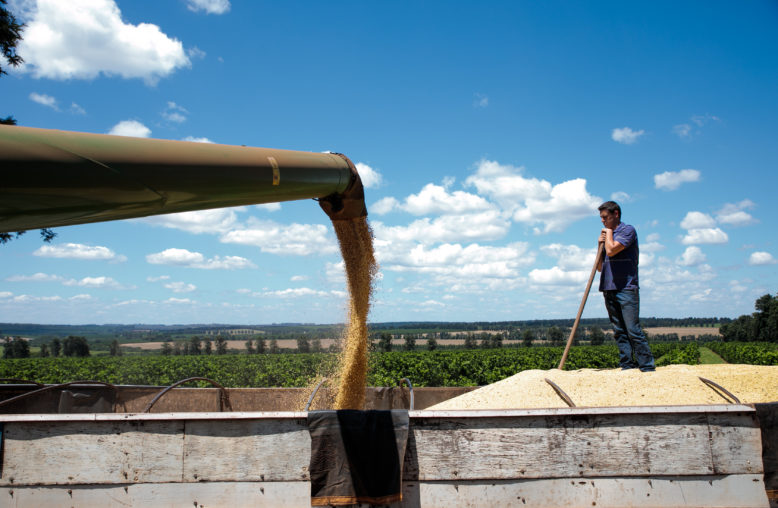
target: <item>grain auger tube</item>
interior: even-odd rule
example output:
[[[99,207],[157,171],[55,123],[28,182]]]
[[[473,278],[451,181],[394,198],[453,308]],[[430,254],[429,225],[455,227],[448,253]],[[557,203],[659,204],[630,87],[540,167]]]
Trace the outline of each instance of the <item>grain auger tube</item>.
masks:
[[[128,137],[0,125],[0,232],[10,232],[207,209],[305,199],[319,199],[322,207],[333,221],[366,216],[363,187],[353,164],[345,155],[190,142]]]

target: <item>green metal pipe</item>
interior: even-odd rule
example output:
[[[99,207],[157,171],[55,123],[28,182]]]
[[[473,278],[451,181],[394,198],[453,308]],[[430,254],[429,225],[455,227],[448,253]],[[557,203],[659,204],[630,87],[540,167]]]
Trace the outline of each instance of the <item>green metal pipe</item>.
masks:
[[[318,198],[322,207],[333,220],[353,218],[366,215],[362,184],[354,166],[348,158],[340,154],[307,152],[115,136],[0,125],[0,232],[9,232],[223,207]]]

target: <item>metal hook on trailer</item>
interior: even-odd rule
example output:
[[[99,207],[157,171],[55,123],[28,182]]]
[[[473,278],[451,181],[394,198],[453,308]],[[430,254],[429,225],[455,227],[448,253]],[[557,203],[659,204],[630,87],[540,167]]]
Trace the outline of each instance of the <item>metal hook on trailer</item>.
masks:
[[[327,380],[327,378],[323,378],[317,385],[311,394],[308,400],[304,410],[308,412],[311,405],[313,400],[319,389]]]
[[[568,395],[555,383],[546,377],[545,380],[555,391],[564,401],[569,407],[576,407],[576,405]]]
[[[398,386],[402,386],[403,381],[406,382],[409,388],[410,394],[410,399],[409,410],[414,410],[414,396],[413,387],[411,382],[409,378],[405,377],[403,378],[402,378],[398,384]]]
[[[219,388],[220,398],[219,397],[220,407],[220,411],[224,411],[224,408],[227,407],[229,411],[232,411],[232,407],[230,402],[228,393],[224,387],[218,383],[208,378],[202,377],[191,377],[177,382],[167,387],[155,396],[148,404],[142,412],[147,414],[160,398],[172,389],[180,385],[191,381],[200,380],[209,382]]]
[[[736,396],[717,383],[711,380],[702,377],[698,377],[702,382],[710,387],[715,391],[719,390],[725,394],[736,404],[740,404],[741,402]]]

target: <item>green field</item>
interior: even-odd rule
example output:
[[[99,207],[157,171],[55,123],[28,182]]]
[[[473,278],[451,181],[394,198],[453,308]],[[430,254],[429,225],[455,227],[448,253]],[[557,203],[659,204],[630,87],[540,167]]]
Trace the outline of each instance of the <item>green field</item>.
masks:
[[[152,385],[163,386],[190,377],[207,377],[229,387],[306,387],[322,376],[331,376],[337,367],[338,355],[331,353],[292,354],[244,354],[181,356],[147,356],[7,359],[0,362],[0,377],[31,380],[51,384],[80,380],[92,380],[117,384]],[[375,352],[370,355],[368,381],[371,386],[395,386],[402,377],[409,377],[415,386],[473,386],[493,383],[524,370],[533,369],[547,370],[556,367],[562,354],[562,347],[532,347],[465,350]],[[685,363],[689,364],[722,362],[721,358],[731,363],[747,363],[778,366],[778,343],[706,343],[706,347],[698,347],[696,343],[661,343],[652,345],[658,365]],[[586,368],[615,368],[618,364],[617,348],[613,345],[572,347],[566,365],[567,370]]]

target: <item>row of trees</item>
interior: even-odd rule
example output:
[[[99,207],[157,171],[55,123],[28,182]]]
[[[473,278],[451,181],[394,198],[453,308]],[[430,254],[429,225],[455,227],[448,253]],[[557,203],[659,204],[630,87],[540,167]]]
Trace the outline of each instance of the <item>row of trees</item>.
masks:
[[[187,341],[177,341],[173,342],[167,341],[163,343],[161,353],[166,356],[173,355],[209,355],[213,354],[222,355],[227,354],[228,350],[226,338],[220,336],[216,338],[215,343],[208,339],[202,339],[197,336],[193,336]]]
[[[407,351],[415,350],[419,341],[426,340],[426,350],[436,350],[439,346],[437,336],[442,340],[453,339],[463,339],[463,347],[467,349],[486,348],[502,348],[507,335],[503,333],[468,333],[455,335],[443,332],[439,334],[402,334],[403,343],[401,349]],[[554,346],[564,345],[571,330],[553,326],[540,332],[530,328],[524,330],[517,338],[521,340],[521,346],[530,347],[539,340],[544,340]],[[583,339],[587,339],[591,345],[602,345],[605,340],[605,334],[601,327],[593,326],[587,329],[579,328],[573,342],[577,344]],[[392,341],[395,336],[385,331],[377,335],[378,341],[376,345],[377,350],[387,352],[394,348]]]
[[[90,356],[90,349],[85,337],[69,336],[63,340],[56,338],[49,343],[40,345],[40,357],[57,357],[61,356],[70,357],[85,357]],[[30,349],[28,340],[18,337],[11,338],[6,336],[3,346],[3,359],[22,358],[26,358],[30,357]]]
[[[742,315],[735,320],[720,327],[720,332],[724,341],[743,341],[778,342],[778,295],[765,294],[755,301],[755,312],[750,315]]]

